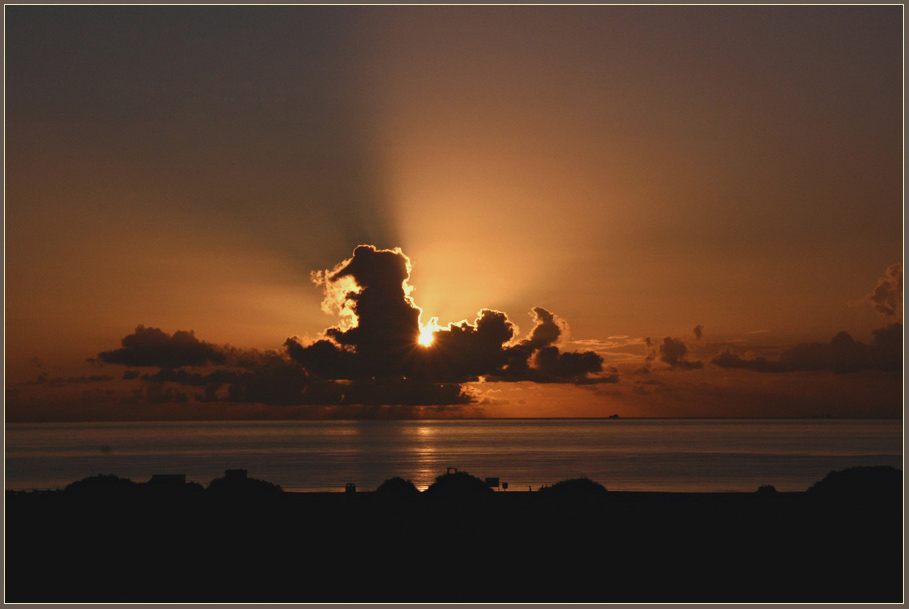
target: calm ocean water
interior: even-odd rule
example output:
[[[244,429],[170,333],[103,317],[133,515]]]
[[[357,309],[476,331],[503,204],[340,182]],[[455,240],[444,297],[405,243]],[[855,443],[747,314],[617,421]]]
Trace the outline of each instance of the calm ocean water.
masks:
[[[891,465],[902,469],[902,420],[714,420],[666,419],[567,420],[513,420],[180,422],[7,424],[5,436],[5,488],[18,490],[62,488],[69,483],[95,474],[115,474],[142,483],[155,474],[179,473],[205,485],[229,468],[246,468],[251,476],[279,484],[286,490],[341,491],[349,481],[362,490],[373,490],[391,476],[402,476],[424,489],[450,466],[480,477],[498,477],[513,490],[525,490],[584,475],[616,491],[752,491],[768,483],[783,491],[803,491],[830,471],[858,465]]]

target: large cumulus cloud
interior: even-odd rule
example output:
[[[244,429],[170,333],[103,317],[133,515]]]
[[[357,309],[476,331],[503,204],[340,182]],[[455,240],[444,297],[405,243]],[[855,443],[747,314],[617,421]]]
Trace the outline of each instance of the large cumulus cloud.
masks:
[[[316,274],[315,280],[326,289],[328,309],[339,313],[345,323],[325,330],[323,338],[306,344],[297,338],[289,338],[285,343],[288,354],[305,368],[324,378],[350,380],[380,376],[399,376],[427,382],[465,383],[487,377],[500,380],[577,381],[602,370],[602,358],[594,353],[563,353],[555,346],[567,327],[566,323],[541,306],[533,309],[534,326],[526,339],[515,341],[516,329],[504,312],[482,309],[473,323],[464,320],[436,329],[431,345],[419,345],[422,311],[413,301],[409,282],[411,263],[401,250],[381,250],[365,245],[355,249],[353,257],[331,271]]]
[[[353,257],[325,278],[325,282],[344,285],[344,279],[351,278],[354,283],[353,289],[344,294],[341,307],[353,313],[355,324],[346,329],[330,328],[325,332],[327,338],[343,348],[348,347],[356,354],[364,373],[371,375],[397,375],[406,372],[404,363],[420,337],[420,310],[412,301],[408,282],[411,268],[409,259],[399,250],[378,250],[372,246],[359,246],[354,252]]]

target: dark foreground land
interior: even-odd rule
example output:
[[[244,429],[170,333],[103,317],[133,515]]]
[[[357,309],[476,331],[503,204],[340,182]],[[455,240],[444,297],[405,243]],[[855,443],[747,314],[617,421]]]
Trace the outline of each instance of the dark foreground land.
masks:
[[[903,602],[903,526],[902,471],[885,468],[860,468],[831,485],[797,493],[647,493],[607,492],[593,484],[557,484],[546,492],[484,492],[467,484],[417,493],[402,484],[367,493],[284,493],[269,484],[251,479],[233,484],[137,484],[107,476],[88,479],[59,492],[6,493],[5,602],[83,602],[485,603],[736,602]]]

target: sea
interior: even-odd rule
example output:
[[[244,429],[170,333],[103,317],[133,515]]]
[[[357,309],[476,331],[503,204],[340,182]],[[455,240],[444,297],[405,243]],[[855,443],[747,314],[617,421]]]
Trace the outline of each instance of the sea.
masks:
[[[98,474],[112,474],[142,483],[157,474],[181,474],[205,486],[229,469],[246,469],[249,476],[278,484],[287,491],[344,491],[350,483],[358,490],[374,490],[385,480],[399,475],[423,490],[452,468],[483,478],[497,478],[499,491],[535,489],[571,478],[586,477],[616,491],[705,492],[752,492],[767,484],[782,492],[805,490],[832,471],[857,466],[886,465],[903,468],[903,426],[902,419],[475,419],[471,420],[384,420],[171,422],[15,423],[5,426],[5,488],[9,490],[59,490],[74,481]]]

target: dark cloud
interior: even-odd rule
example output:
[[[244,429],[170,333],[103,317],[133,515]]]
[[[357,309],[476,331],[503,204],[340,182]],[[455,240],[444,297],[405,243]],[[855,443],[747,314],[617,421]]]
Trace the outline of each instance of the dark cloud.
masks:
[[[536,307],[532,309],[532,315],[534,318],[535,324],[528,338],[524,341],[524,345],[533,349],[540,349],[549,347],[556,344],[563,332],[568,326],[561,320],[557,320],[553,314],[541,307]]]
[[[141,379],[152,385],[162,386],[169,383],[202,388],[204,393],[194,395],[198,402],[253,403],[282,406],[323,405],[450,405],[470,403],[470,398],[458,384],[432,383],[396,377],[380,377],[347,382],[314,378],[295,361],[275,359],[261,362],[259,366],[249,370],[216,370],[207,374],[183,370],[163,369],[157,373],[143,375]],[[163,395],[159,389],[154,395]]]
[[[601,373],[603,358],[593,352],[560,352],[557,347],[549,346],[538,350],[533,358],[533,365],[530,370],[529,379],[539,382],[564,382],[567,378],[582,384],[588,379],[588,374]],[[617,375],[613,372],[607,377],[603,377],[604,382],[617,382]]]
[[[182,405],[190,403],[190,395],[186,392],[162,383],[147,383],[143,386],[133,390],[129,395],[123,396],[119,399],[120,404],[134,406],[143,406],[169,404],[177,404]]]
[[[350,380],[366,377],[366,371],[360,366],[360,359],[353,349],[341,347],[327,339],[318,340],[306,346],[302,345],[297,339],[290,338],[285,341],[284,345],[290,357],[319,378],[328,379],[345,379]]]
[[[645,360],[643,366],[635,371],[638,374],[648,374],[651,372],[652,362],[657,358],[656,349],[652,340],[649,336],[643,339],[645,347]]]
[[[472,323],[465,320],[435,329],[431,345],[420,345],[422,311],[410,297],[410,261],[399,248],[383,251],[368,244],[357,247],[352,257],[331,270],[314,273],[313,280],[326,291],[323,309],[341,316],[341,324],[326,329],[318,340],[286,339],[283,353],[236,349],[198,341],[192,332],[178,331],[171,336],[159,329],[141,326],[121,341],[123,348],[98,354],[99,361],[138,367],[159,367],[158,371],[140,376],[147,386],[143,396],[153,403],[184,402],[187,394],[173,389],[173,385],[202,389],[193,395],[198,402],[226,402],[280,405],[455,405],[471,403],[472,397],[461,384],[482,379],[580,384],[618,382],[616,369],[603,370],[603,358],[595,352],[562,352],[558,346],[569,330],[566,322],[541,306],[530,311],[535,324],[525,339],[517,341],[515,325],[502,312],[483,308]],[[186,370],[203,366],[215,366],[213,371]],[[128,370],[123,378],[137,378],[140,373]]]
[[[223,364],[226,360],[223,348],[196,339],[192,331],[177,331],[171,336],[159,329],[139,325],[134,332],[121,340],[122,348],[101,353],[97,356],[102,362],[138,367],[151,367],[174,368],[185,366],[200,366],[208,364]]]
[[[163,383],[168,382],[191,386],[201,387],[212,386],[218,388],[224,384],[235,382],[242,376],[243,372],[221,369],[205,374],[180,369],[164,368],[153,374],[145,374],[140,377],[144,381],[154,383]]]
[[[902,346],[903,324],[895,323],[873,331],[871,344],[866,344],[855,340],[846,332],[837,333],[828,343],[802,343],[784,351],[776,361],[763,357],[748,359],[743,358],[729,350],[724,351],[711,360],[712,364],[725,368],[736,368],[747,369],[763,372],[830,371],[842,374],[867,370],[879,370],[887,372],[901,372],[903,367]]]
[[[242,402],[276,405],[299,405],[319,402],[313,396],[324,395],[329,399],[328,394],[320,393],[321,388],[302,367],[276,352],[251,350],[246,351],[224,348],[229,354],[230,367],[221,367],[207,373],[193,372],[183,369],[164,368],[153,374],[145,374],[140,378],[148,383],[160,385],[171,383],[192,387],[202,388],[203,392],[195,395],[196,400],[202,402]],[[338,403],[337,397],[324,403]]]
[[[690,370],[703,368],[703,362],[696,360],[688,360],[686,357],[689,351],[685,343],[680,339],[669,337],[665,337],[662,344],[659,346],[660,360],[672,367],[684,370]]]
[[[588,375],[602,372],[603,357],[594,352],[563,352],[555,345],[567,330],[567,324],[543,307],[536,307],[530,312],[535,324],[526,339],[514,342],[515,328],[503,312],[482,310],[474,325],[463,322],[442,329],[436,333],[433,348],[426,350],[429,361],[433,362],[433,371],[448,370],[463,381],[476,380],[481,376],[497,381],[569,382],[578,383],[588,380]]]
[[[145,385],[145,402],[153,404],[165,404],[170,403],[185,404],[189,402],[189,397],[187,393],[174,388],[165,386],[159,383],[150,383]]]
[[[304,370],[291,362],[282,362],[263,366],[253,371],[249,371],[224,380],[229,382],[227,395],[223,400],[229,402],[260,403],[274,405],[297,405],[311,403],[313,395],[318,394],[321,385],[312,383]],[[215,397],[210,388],[208,396]],[[333,399],[324,403],[336,403]]]
[[[602,358],[594,352],[561,353],[555,345],[567,330],[567,324],[542,306],[532,309],[534,325],[527,339],[514,343],[516,329],[504,313],[489,309],[482,309],[473,323],[464,320],[435,330],[433,344],[424,347],[419,344],[422,311],[410,297],[410,261],[400,249],[378,250],[373,246],[361,245],[354,252],[353,257],[332,270],[315,274],[315,281],[326,289],[325,308],[341,315],[346,325],[329,328],[322,339],[306,344],[295,338],[288,339],[284,344],[290,357],[321,378],[354,380],[382,376],[399,376],[431,383],[464,383],[487,377],[503,380],[537,380],[543,382],[574,382],[602,370]]]
[[[344,278],[351,278],[357,288],[343,294],[342,308],[351,312],[356,317],[356,325],[347,329],[331,328],[326,331],[326,336],[342,347],[350,347],[358,356],[358,364],[365,375],[397,375],[406,373],[405,363],[417,344],[420,333],[420,309],[415,306],[409,295],[410,260],[399,250],[378,250],[372,246],[358,246],[350,260],[325,277],[325,281],[344,286]]]
[[[338,404],[358,404],[375,406],[394,405],[407,405],[411,406],[426,405],[440,406],[466,404],[471,403],[472,399],[458,383],[437,383],[388,377],[354,383],[345,388],[342,399]]]
[[[697,340],[701,340],[701,339],[703,335],[703,330],[704,326],[702,325],[697,325],[693,330],[694,333]]]
[[[901,263],[897,263],[887,268],[885,276],[879,279],[878,283],[872,293],[867,296],[865,300],[872,304],[876,312],[889,321],[902,321],[903,293],[903,276]]]
[[[46,385],[52,387],[62,387],[69,384],[103,382],[113,380],[113,376],[101,375],[59,377],[49,378],[45,373],[41,373],[35,380],[30,382],[30,384],[41,385]]]
[[[506,346],[515,336],[515,328],[504,313],[488,309],[480,311],[473,324],[463,321],[451,324],[436,331],[432,345],[418,352],[413,360],[412,373],[419,378],[451,382],[465,382],[478,380],[480,376],[488,376],[501,373],[514,359]],[[526,361],[528,353],[521,356]]]
[[[611,369],[607,375],[593,379],[587,375],[603,372],[603,358],[593,351],[581,352],[561,352],[556,345],[568,329],[567,323],[541,307],[535,307],[531,312],[535,324],[528,337],[505,350],[507,363],[502,372],[504,380],[528,380],[536,382],[614,382],[618,379]]]
[[[409,294],[412,288],[407,284],[411,267],[409,260],[400,249],[378,250],[373,246],[361,245],[355,249],[353,257],[332,270],[314,274],[314,281],[325,289],[324,310],[337,313],[342,317],[342,325],[326,329],[322,339],[306,344],[295,338],[288,338],[284,345],[290,357],[321,378],[349,380],[379,376],[406,376],[419,345],[421,310],[415,306]]]
[[[711,359],[711,363],[722,368],[741,369],[750,369],[762,372],[785,372],[786,368],[781,362],[769,359],[761,356],[751,359],[745,359],[727,349]]]
[[[872,331],[872,341],[867,344],[856,340],[846,332],[839,332],[826,343],[817,342],[801,343],[783,351],[777,360],[763,357],[746,359],[727,349],[711,359],[711,363],[723,368],[749,369],[761,372],[830,371],[843,374],[868,370],[878,370],[888,372],[901,372],[903,368],[903,328],[902,323],[903,283],[902,264],[898,263],[888,267],[884,277],[880,278],[873,292],[865,297],[865,301],[870,303],[878,314],[892,323]]]

